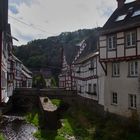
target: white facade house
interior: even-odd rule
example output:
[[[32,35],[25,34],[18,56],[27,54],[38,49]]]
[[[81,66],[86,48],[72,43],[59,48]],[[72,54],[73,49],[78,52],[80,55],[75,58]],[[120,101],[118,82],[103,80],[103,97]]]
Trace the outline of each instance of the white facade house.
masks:
[[[140,113],[140,2],[139,0],[129,3],[124,4],[125,0],[118,0],[118,7],[109,19],[104,26],[99,41],[100,39],[99,51],[100,57],[100,61],[106,75],[105,90],[104,100],[105,110],[115,114],[128,117],[131,116],[132,112],[135,111],[139,113]]]
[[[99,53],[98,51],[94,53],[92,53],[78,60],[74,63],[73,72],[73,77],[75,80],[77,88],[77,91],[80,96],[84,96],[83,97],[92,99],[98,102],[98,104],[102,105],[103,107],[104,103],[104,81],[105,75],[104,77],[104,72],[99,62]]]
[[[1,80],[0,85],[0,103],[4,103],[8,102],[10,96],[12,96],[13,86],[13,73],[11,58],[10,60],[12,49],[13,51],[12,40],[10,25],[8,23],[8,0],[1,0],[0,3],[0,64],[1,62],[0,71]]]
[[[85,46],[79,56],[75,58],[74,62],[73,60],[72,74],[72,78],[74,79],[76,86],[77,91],[79,95],[84,97],[87,98],[92,99],[102,106],[104,106],[104,87],[105,75],[102,67],[99,61],[98,41],[98,40],[100,28],[98,29],[97,27],[93,33],[93,35],[89,37],[85,40]]]

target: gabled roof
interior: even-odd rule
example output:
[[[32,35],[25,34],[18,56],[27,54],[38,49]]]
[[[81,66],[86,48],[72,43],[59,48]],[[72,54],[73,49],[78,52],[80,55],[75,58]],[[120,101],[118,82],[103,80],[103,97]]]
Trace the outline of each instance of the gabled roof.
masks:
[[[126,30],[131,28],[140,26],[140,14],[136,15],[138,16],[133,16],[133,14],[137,11],[139,14],[140,6],[140,2],[136,1],[133,2],[124,4],[125,5],[120,8],[117,8],[108,20],[103,27],[102,34],[112,33],[117,31]]]
[[[101,28],[96,28],[98,29],[95,29],[92,35],[88,37],[85,41],[86,46],[78,58],[74,63],[76,64],[86,59],[90,59],[89,58],[94,56],[98,49],[98,40],[100,33]]]
[[[75,63],[76,64],[80,64],[94,57],[99,55],[99,51],[95,51],[95,52],[89,54],[84,57],[82,57],[82,58],[77,60]]]
[[[66,58],[67,64],[70,65],[71,65],[75,57],[78,52],[80,47],[76,45],[74,46],[70,45],[66,45],[68,46],[63,48],[64,50],[64,54]]]

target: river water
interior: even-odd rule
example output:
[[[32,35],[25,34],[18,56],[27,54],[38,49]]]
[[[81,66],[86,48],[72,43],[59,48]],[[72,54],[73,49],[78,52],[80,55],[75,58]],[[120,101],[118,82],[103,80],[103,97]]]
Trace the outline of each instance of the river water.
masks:
[[[25,121],[24,117],[20,116],[8,115],[3,115],[0,122],[0,132],[3,134],[6,139],[7,140],[35,140],[37,139],[33,137],[33,132],[34,134],[37,130],[38,129],[34,126],[30,124]]]

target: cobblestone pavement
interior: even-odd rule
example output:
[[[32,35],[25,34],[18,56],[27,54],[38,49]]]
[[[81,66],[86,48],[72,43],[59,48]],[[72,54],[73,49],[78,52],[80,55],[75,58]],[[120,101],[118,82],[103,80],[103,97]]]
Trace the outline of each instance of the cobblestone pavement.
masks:
[[[24,117],[10,116],[4,116],[2,119],[0,126],[0,130],[3,134],[5,136],[6,140],[36,140],[33,136],[33,132],[34,134],[37,130],[37,128],[30,124],[26,123],[24,119],[22,118]]]

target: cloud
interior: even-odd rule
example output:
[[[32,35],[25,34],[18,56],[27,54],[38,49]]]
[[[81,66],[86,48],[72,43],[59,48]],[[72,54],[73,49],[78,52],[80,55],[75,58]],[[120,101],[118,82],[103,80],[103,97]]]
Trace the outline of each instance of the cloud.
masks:
[[[34,39],[43,38],[47,38],[48,36],[52,36],[60,34],[61,32],[70,31],[74,31],[79,29],[88,28],[93,28],[99,26],[103,26],[104,24],[115,9],[117,5],[117,4],[116,0],[62,0],[9,0],[10,4],[15,4],[18,11],[17,13],[9,8],[9,16],[10,14],[9,21],[12,26],[12,34],[20,40],[18,44],[23,44],[27,43],[27,41]],[[29,25],[25,25],[25,24],[17,21],[20,20],[28,24]],[[11,16],[17,19],[19,20],[17,20],[11,18]],[[17,44],[17,41],[13,43]]]
[[[14,14],[18,14],[19,12],[16,6],[17,5],[11,5],[13,4],[9,5],[9,10]]]
[[[25,4],[28,6],[29,6],[33,3],[38,1],[36,0],[9,0],[9,3],[12,4],[20,5],[24,3]]]

